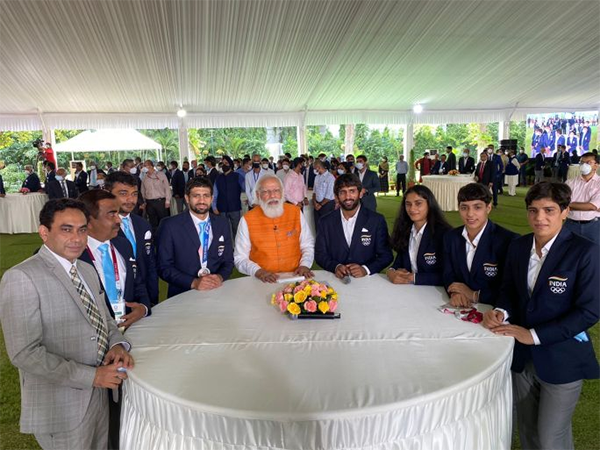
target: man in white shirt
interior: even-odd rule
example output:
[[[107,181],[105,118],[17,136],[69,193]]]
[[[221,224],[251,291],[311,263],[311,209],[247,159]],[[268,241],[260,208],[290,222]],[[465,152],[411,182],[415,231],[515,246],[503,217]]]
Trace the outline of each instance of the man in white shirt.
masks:
[[[234,260],[236,268],[243,274],[254,276],[264,282],[276,282],[280,273],[292,272],[297,275],[308,277],[314,276],[310,269],[314,258],[314,239],[311,231],[300,209],[284,201],[284,189],[280,179],[274,175],[267,174],[260,179],[256,185],[254,203],[257,206],[247,213],[240,221],[235,242]]]
[[[580,170],[581,176],[576,178],[567,180],[566,184],[572,189],[571,202],[568,217],[564,226],[574,232],[586,237],[600,245],[600,178],[597,173],[598,165],[598,157],[594,153],[588,152],[581,156],[580,163]]]
[[[250,171],[246,173],[245,178],[245,192],[248,199],[248,204],[250,208],[254,206],[255,197],[254,193],[255,187],[259,179],[268,174],[273,173],[273,172],[268,166],[268,159],[265,165],[264,161],[261,167],[261,159],[259,154],[253,154],[252,159],[252,167]]]
[[[598,283],[600,247],[562,226],[569,210],[571,192],[567,184],[552,182],[542,182],[535,185],[528,191],[526,199],[528,223],[534,232],[513,241],[508,251],[506,270],[496,309],[485,312],[483,325],[497,334],[515,338],[512,367],[513,395],[522,447],[530,449],[573,449],[571,419],[579,397],[583,379],[596,379],[600,377],[600,368],[587,330],[596,324],[600,315],[600,293]]]

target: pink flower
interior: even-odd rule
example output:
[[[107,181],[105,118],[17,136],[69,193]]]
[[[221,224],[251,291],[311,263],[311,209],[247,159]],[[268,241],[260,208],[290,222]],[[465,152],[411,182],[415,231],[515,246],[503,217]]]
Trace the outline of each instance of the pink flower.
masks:
[[[279,304],[279,307],[281,312],[286,312],[287,310],[288,304],[289,303],[285,301],[281,301]]]
[[[283,301],[284,300],[283,293],[282,291],[278,291],[276,295],[276,302],[279,303]]]
[[[293,292],[294,294],[302,290],[303,290],[303,286],[299,285],[297,286],[293,289]]]
[[[311,296],[320,296],[320,289],[318,285],[312,285],[311,290]]]
[[[313,300],[311,300],[304,303],[304,308],[306,311],[311,313],[316,312],[317,308],[317,303]]]
[[[331,300],[328,302],[329,306],[329,311],[333,312],[337,309],[338,303],[338,302],[334,300]]]

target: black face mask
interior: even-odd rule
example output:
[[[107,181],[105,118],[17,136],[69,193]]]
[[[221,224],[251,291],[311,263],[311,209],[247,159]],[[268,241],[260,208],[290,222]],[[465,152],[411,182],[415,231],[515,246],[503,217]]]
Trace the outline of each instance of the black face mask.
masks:
[[[226,173],[232,168],[228,165],[222,165],[222,169],[224,173]]]
[[[253,162],[252,165],[253,168],[260,168],[260,164],[261,166],[260,162]]]

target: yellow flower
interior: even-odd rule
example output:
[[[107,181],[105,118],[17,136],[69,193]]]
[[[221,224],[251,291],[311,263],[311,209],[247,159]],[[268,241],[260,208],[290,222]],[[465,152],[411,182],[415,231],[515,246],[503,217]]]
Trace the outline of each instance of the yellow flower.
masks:
[[[276,296],[277,295],[273,294],[271,300],[271,304],[273,305],[277,304],[276,300]]]
[[[302,303],[306,300],[307,296],[306,292],[303,290],[301,290],[294,294],[294,301],[297,303]]]
[[[305,291],[307,295],[310,295],[312,290],[311,286],[310,285],[306,285],[304,289],[304,293]]]
[[[326,298],[328,293],[325,291],[321,291],[320,297],[324,299]]]
[[[324,301],[320,301],[322,302],[319,302],[318,307],[319,311],[320,311],[324,314],[329,311],[329,306],[328,302]]]
[[[337,293],[333,293],[331,296],[332,299],[336,300],[338,299],[338,295]]]
[[[327,293],[330,295],[334,294],[336,292],[332,289],[334,288],[329,287],[331,288],[328,288]]]
[[[284,297],[285,301],[290,302],[293,300],[293,295],[291,294],[285,294]]]
[[[300,314],[301,310],[299,306],[295,303],[290,303],[287,308],[288,312],[293,315],[296,315]]]

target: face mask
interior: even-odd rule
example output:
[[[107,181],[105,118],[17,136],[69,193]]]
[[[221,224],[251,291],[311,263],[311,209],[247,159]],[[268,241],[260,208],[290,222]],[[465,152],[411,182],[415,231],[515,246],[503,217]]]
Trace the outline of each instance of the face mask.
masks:
[[[520,153],[523,154],[524,154],[524,150],[521,150]]]
[[[234,170],[238,170],[239,169],[239,165],[238,164],[234,164]]]
[[[25,172],[28,176],[31,175],[32,171],[30,170],[25,170]]]
[[[94,165],[90,166],[90,170],[96,170],[96,166],[92,166]]]
[[[99,180],[97,180],[97,185],[101,187],[103,187],[105,183],[105,180],[101,179]]]
[[[358,170],[362,170],[364,168],[364,164],[360,162],[357,162],[355,165],[355,166]]]
[[[319,171],[315,170],[313,171],[315,175],[319,175]]]
[[[345,174],[345,171],[342,169],[337,169],[338,174],[341,175]]]
[[[142,170],[143,173],[146,173],[150,170],[146,167],[144,167]]]
[[[270,168],[269,167],[268,163],[263,163],[262,166],[262,168],[266,170],[266,169]]]
[[[64,177],[59,175],[56,175],[55,178],[58,182],[59,180],[59,182],[64,180]]]
[[[230,168],[230,166],[228,165],[223,165],[222,167],[222,171],[225,173],[229,172]]]
[[[286,164],[287,165],[284,165],[282,166],[283,170],[287,171],[288,170],[290,169],[290,166]]]
[[[326,158],[324,157],[320,157],[320,159],[319,157],[320,161],[324,162]]]
[[[583,176],[587,176],[588,175],[592,172],[592,168],[590,164],[586,163],[584,163],[580,165],[580,171]]]
[[[137,174],[137,169],[136,167],[132,167],[130,170],[130,174],[134,174],[133,175]]]
[[[260,168],[260,163],[258,162],[253,162],[252,165],[253,168]]]
[[[468,157],[469,155],[469,153],[463,153],[464,158],[465,157]]]
[[[488,149],[487,152],[488,154],[492,155],[493,154],[493,150],[492,149]]]

